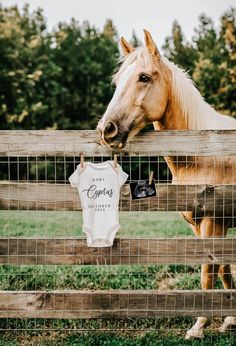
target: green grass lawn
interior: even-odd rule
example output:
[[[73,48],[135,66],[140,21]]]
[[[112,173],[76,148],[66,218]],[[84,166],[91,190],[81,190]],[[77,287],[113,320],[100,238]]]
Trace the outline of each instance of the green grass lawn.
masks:
[[[192,326],[193,320],[187,318],[163,319],[145,319],[126,321],[109,321],[91,320],[83,324],[79,321],[63,320],[26,320],[9,320],[8,327],[8,331],[0,332],[0,346],[19,346],[23,345],[32,346],[182,346],[180,345],[193,346],[236,346],[236,338],[234,332],[228,332],[224,334],[220,334],[215,330],[206,329],[204,340],[184,340],[184,332]],[[218,326],[220,321],[218,319],[214,324]],[[0,328],[2,324],[0,320]]]
[[[0,346],[33,345],[48,346],[55,345],[129,345],[203,345],[202,341],[183,341],[184,334],[193,322],[191,318],[130,319],[125,321],[109,320],[60,320],[28,319],[0,319]],[[9,266],[0,266],[0,290],[42,290],[65,289],[156,289],[160,290],[175,289],[200,289],[200,266],[172,265],[160,266],[154,265],[80,266]],[[82,223],[81,212],[76,212],[0,211],[0,237],[59,237],[84,236],[81,231]],[[117,236],[124,237],[168,237],[193,236],[190,228],[178,213],[154,212],[120,212],[120,218],[121,228]],[[221,321],[217,320],[207,330],[204,345],[236,345],[236,337],[231,333],[221,335],[216,331]],[[231,230],[230,235],[234,234],[236,230]],[[221,287],[219,280],[216,287]]]
[[[82,228],[82,213],[77,211],[73,212],[68,211],[56,212],[34,211],[0,211],[0,237],[59,237],[84,236],[81,230]],[[117,237],[150,237],[183,237],[194,236],[191,229],[178,212],[140,212],[119,212],[120,225],[121,225],[120,229],[117,233]],[[228,231],[228,236],[236,234],[236,228]]]
[[[70,236],[82,236],[82,212],[71,212],[67,211],[57,212],[31,211],[0,211],[0,236],[8,237],[11,236],[45,237]],[[120,212],[120,221],[121,227],[117,235],[120,237],[158,237],[193,236],[191,229],[178,213],[174,212]]]

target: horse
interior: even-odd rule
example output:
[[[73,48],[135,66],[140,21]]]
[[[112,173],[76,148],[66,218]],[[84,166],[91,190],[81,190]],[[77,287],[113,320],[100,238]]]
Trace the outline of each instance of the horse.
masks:
[[[145,46],[134,49],[122,36],[121,41],[121,48],[124,54],[119,70],[113,77],[113,82],[117,85],[114,94],[104,114],[96,127],[100,132],[101,144],[106,145],[113,149],[118,150],[124,148],[127,141],[131,139],[143,128],[149,123],[153,123],[157,136],[159,131],[166,130],[199,130],[236,129],[236,120],[229,116],[220,114],[205,101],[191,79],[186,72],[165,57],[161,55],[150,33],[144,29]],[[187,163],[175,157],[164,157],[173,177],[172,184],[236,184],[236,178],[235,170],[236,164],[236,159],[232,157],[206,157],[188,157]],[[196,236],[201,237],[226,237],[227,229],[231,226],[232,220],[210,216],[195,217],[192,212],[182,212],[183,217],[190,225]],[[202,264],[201,269],[201,289],[213,289],[218,274],[225,289],[234,289],[235,285],[231,273],[230,265]],[[196,323],[186,332],[186,339],[204,337],[204,328],[208,322],[208,318],[203,316],[197,318]],[[236,324],[236,317],[226,317],[220,329],[223,333],[231,324]]]

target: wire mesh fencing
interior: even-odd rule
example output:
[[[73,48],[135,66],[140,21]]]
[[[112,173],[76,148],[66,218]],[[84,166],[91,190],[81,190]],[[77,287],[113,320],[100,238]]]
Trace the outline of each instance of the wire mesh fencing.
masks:
[[[171,331],[177,334],[191,327],[194,316],[222,317],[235,314],[235,291],[223,291],[219,278],[216,283],[217,290],[201,291],[200,264],[211,265],[216,274],[219,266],[231,264],[233,277],[234,271],[236,245],[235,234],[235,172],[236,162],[233,155],[235,151],[235,134],[231,132],[194,133],[186,139],[183,135],[166,134],[153,144],[148,134],[118,155],[118,162],[129,176],[126,184],[122,187],[119,208],[120,229],[117,233],[113,246],[108,248],[88,248],[82,230],[82,209],[77,190],[69,186],[68,178],[80,162],[80,154],[85,153],[85,161],[96,163],[113,159],[113,153],[98,146],[94,132],[71,131],[51,134],[45,131],[16,132],[2,131],[0,139],[0,288],[0,327],[3,334],[13,330],[21,335],[31,332],[39,333],[50,331],[66,332],[77,331],[136,331],[157,330],[164,335]],[[135,200],[131,200],[129,183],[149,179],[150,172],[154,172],[156,197]],[[210,223],[211,234],[201,234],[201,223],[203,219]],[[218,136],[215,146],[211,136]]]

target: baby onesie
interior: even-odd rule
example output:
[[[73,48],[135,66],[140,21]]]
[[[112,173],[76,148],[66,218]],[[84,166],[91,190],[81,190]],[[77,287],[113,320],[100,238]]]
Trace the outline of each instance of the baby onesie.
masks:
[[[120,227],[119,223],[118,212],[120,189],[127,179],[128,175],[124,172],[118,163],[116,168],[113,161],[108,161],[104,162],[98,163],[85,162],[83,169],[80,164],[73,174],[69,178],[71,186],[78,188],[80,198],[83,212],[83,231],[86,235],[87,239],[87,245],[91,247],[108,247],[113,245],[113,241],[116,233]]]

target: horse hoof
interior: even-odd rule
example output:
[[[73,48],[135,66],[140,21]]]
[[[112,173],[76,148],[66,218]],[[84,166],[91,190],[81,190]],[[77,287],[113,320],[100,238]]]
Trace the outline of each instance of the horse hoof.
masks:
[[[222,333],[226,332],[229,328],[230,329],[231,326],[235,326],[236,324],[236,318],[234,317],[233,317],[230,316],[226,317],[223,323],[219,328],[219,331]]]
[[[227,331],[228,327],[227,325],[222,324],[219,328],[219,332],[223,333]]]
[[[191,328],[193,329],[188,330],[185,337],[186,340],[198,338],[202,339],[204,338],[204,334],[203,329],[195,329]]]

